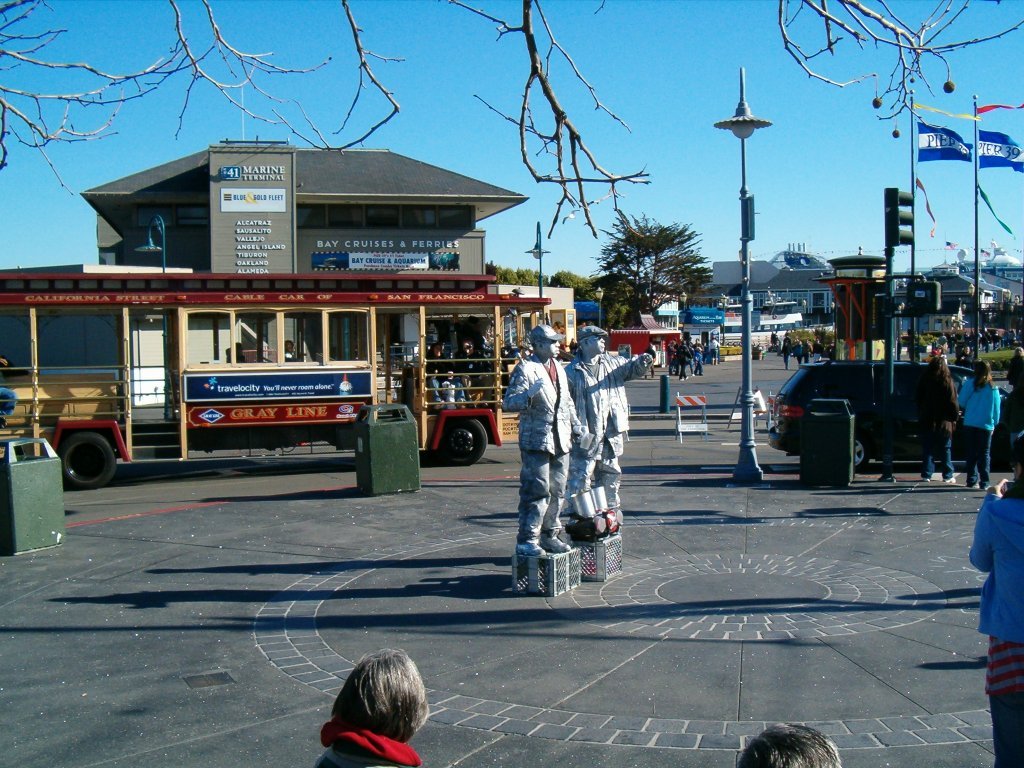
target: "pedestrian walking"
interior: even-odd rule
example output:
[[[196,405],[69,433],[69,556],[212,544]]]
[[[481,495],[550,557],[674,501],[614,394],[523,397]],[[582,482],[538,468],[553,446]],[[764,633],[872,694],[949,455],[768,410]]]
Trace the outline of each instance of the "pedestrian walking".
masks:
[[[919,380],[915,395],[921,432],[922,460],[921,479],[929,483],[938,463],[944,483],[952,484],[956,482],[951,455],[952,435],[959,417],[959,409],[956,390],[945,359],[941,357],[933,357]]]
[[[1024,373],[1024,348],[1017,347],[1014,351],[1009,364],[1007,376],[1007,380],[1011,388],[1015,386],[1020,378],[1022,373]]]
[[[692,368],[694,376],[703,376],[704,352],[702,345],[698,342],[693,346]]]
[[[978,513],[970,555],[971,564],[988,575],[982,588],[979,616],[979,631],[989,636],[989,645],[985,689],[990,705],[996,768],[1018,768],[1024,765],[1024,591],[1020,587],[1024,580],[1024,439],[1017,438],[1012,448],[1013,482],[1004,480],[989,489]]]
[[[980,360],[974,365],[974,379],[963,382],[957,401],[964,412],[964,427],[966,446],[966,461],[967,487],[985,488],[989,480],[991,439],[994,429],[1000,418],[1000,397],[992,382],[991,369],[988,361]]]
[[[676,351],[676,363],[679,381],[687,378],[686,370],[690,363],[692,353],[685,342],[680,342]]]

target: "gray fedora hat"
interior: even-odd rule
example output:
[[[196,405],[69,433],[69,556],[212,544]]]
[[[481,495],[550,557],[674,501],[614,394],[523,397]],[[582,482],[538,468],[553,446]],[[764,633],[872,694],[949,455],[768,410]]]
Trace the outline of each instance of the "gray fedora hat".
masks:
[[[591,338],[608,338],[608,333],[598,326],[588,325],[579,329],[577,333],[577,340],[580,344],[585,340]]]
[[[544,342],[552,342],[564,340],[564,335],[557,332],[550,325],[542,324],[532,328],[529,335],[531,342],[537,343]]]

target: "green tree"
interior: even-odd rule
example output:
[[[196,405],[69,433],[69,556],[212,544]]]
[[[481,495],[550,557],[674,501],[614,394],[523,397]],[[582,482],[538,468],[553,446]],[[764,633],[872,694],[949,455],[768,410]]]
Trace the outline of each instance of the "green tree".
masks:
[[[499,283],[504,284],[531,286],[537,286],[539,277],[538,271],[525,268],[510,268],[497,265],[492,262],[488,262],[486,266],[486,273],[495,275]],[[548,284],[547,279],[544,283]]]
[[[604,232],[612,239],[602,247],[598,262],[604,274],[597,281],[606,292],[604,301],[609,310],[608,321],[639,323],[641,314],[650,314],[664,303],[677,300],[683,293],[693,296],[700,294],[711,280],[712,271],[699,250],[700,236],[687,225],[674,224],[664,225],[651,220],[645,214],[637,218],[620,213],[612,232]]]
[[[547,283],[553,287],[570,288],[574,290],[575,301],[597,301],[594,292],[597,287],[597,283],[595,278],[577,274],[563,269],[551,275]]]

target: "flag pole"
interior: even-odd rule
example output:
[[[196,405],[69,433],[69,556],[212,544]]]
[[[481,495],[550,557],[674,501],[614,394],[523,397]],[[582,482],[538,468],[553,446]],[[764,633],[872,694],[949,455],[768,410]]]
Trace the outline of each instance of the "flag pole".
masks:
[[[978,98],[976,93],[973,97],[974,131],[974,265],[974,286],[975,290],[974,299],[974,359],[977,360],[980,349],[981,332],[980,323],[981,314],[980,309],[982,294],[980,283],[979,218],[979,175],[978,144],[979,140],[978,129]]]
[[[910,103],[910,129],[909,133],[910,153],[910,189],[914,199],[914,208],[916,212],[916,187],[915,144],[915,118],[913,106],[914,102],[914,90],[909,91]],[[912,275],[916,273],[916,235],[910,245],[910,272]]]
[[[916,122],[914,108],[914,92],[912,89],[909,94],[910,98],[910,128],[909,132],[910,144],[910,189],[914,199],[914,208],[916,212],[916,175],[915,150]],[[918,362],[918,355],[916,334],[918,321],[916,315],[910,318],[908,339],[909,345],[909,359],[913,362]],[[910,245],[910,272],[912,276],[916,275],[916,223],[915,226],[915,233]]]

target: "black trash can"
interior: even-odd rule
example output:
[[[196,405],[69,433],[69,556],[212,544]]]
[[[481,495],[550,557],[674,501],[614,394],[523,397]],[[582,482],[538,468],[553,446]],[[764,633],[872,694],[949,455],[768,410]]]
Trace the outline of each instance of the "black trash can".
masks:
[[[404,404],[385,405],[363,405],[354,424],[355,436],[355,456],[357,485],[362,492],[368,495],[377,495],[420,490],[419,450],[416,426],[411,412]]]
[[[3,456],[0,460],[0,555],[12,555],[33,550],[56,546],[62,543],[65,533],[65,513],[63,495],[61,460],[46,440],[37,438],[23,438],[0,441]]]
[[[844,487],[850,485],[854,476],[854,415],[846,399],[815,399],[810,402],[804,415],[800,421],[800,482],[812,486],[831,486]]]

